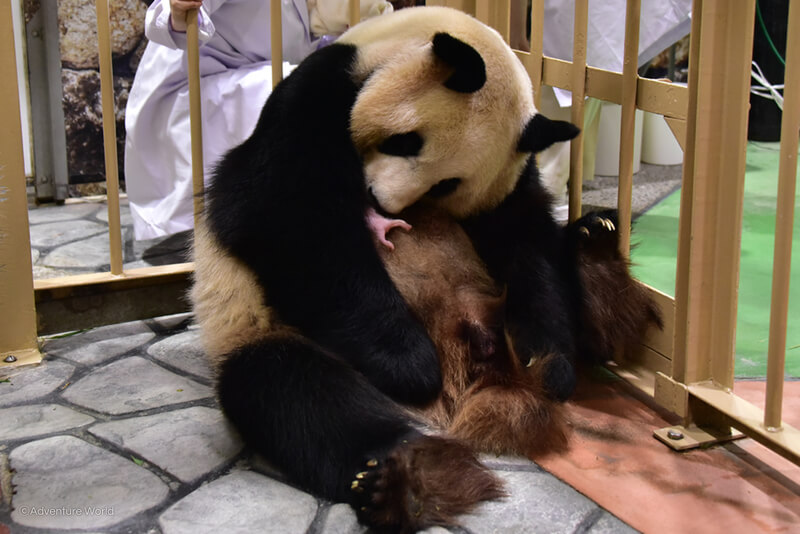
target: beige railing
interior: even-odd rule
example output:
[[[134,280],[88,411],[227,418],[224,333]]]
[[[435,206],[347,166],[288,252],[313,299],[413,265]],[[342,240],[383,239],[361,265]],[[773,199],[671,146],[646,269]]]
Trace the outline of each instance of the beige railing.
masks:
[[[664,115],[684,150],[684,157],[675,299],[652,290],[665,315],[665,331],[653,333],[642,349],[611,365],[615,371],[684,419],[682,427],[657,430],[657,437],[677,448],[734,436],[733,426],[793,461],[800,464],[800,431],[781,422],[791,249],[800,116],[800,28],[800,1],[790,3],[779,177],[779,184],[765,412],[734,395],[733,371],[746,138],[755,0],[743,0],[734,6],[726,0],[695,0],[693,8],[688,87],[638,77],[637,69],[640,0],[627,1],[623,72],[613,72],[586,65],[588,0],[575,0],[573,62],[543,56],[543,0],[532,0],[530,51],[516,51],[532,79],[537,105],[542,84],[572,91],[572,121],[582,125],[585,96],[622,105],[618,201],[622,253],[629,253],[634,153],[634,112],[639,109]],[[31,273],[17,87],[12,75],[0,80],[1,117],[4,128],[0,144],[0,355],[13,355],[22,363],[37,360],[36,335],[47,328],[42,310],[69,299],[101,298],[101,309],[125,298],[126,292],[156,287],[185,287],[192,264],[126,270],[122,269],[113,120],[104,121],[109,202],[110,272],[32,282]],[[195,193],[203,192],[196,19],[189,22],[189,49]],[[508,40],[511,8],[508,0],[428,0],[428,4],[446,5],[464,10],[493,26]],[[108,26],[108,0],[96,0],[104,116],[114,118]],[[571,145],[569,198],[570,220],[579,217],[581,210],[583,140],[581,136]],[[0,33],[6,41],[0,51],[0,72],[15,73],[9,3],[0,5]],[[271,2],[273,81],[282,79],[280,2]],[[75,327],[99,325],[103,318],[77,313]],[[350,0],[351,23],[359,21],[358,3]],[[153,314],[175,311],[164,306],[149,311]],[[196,194],[195,213],[201,210],[202,195]]]

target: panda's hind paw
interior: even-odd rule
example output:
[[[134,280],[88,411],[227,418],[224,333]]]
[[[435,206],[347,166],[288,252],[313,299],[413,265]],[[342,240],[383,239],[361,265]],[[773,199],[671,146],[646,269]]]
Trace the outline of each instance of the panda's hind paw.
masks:
[[[398,471],[395,459],[390,457],[383,460],[371,459],[364,465],[364,470],[356,473],[350,487],[352,498],[351,503],[361,521],[368,525],[385,529],[390,529],[402,525],[405,513],[403,496],[396,493],[397,488],[402,487],[402,481],[397,479]]]
[[[402,441],[384,459],[367,461],[364,470],[355,474],[351,486],[353,496],[351,504],[362,522],[381,531],[408,533],[415,532],[434,525],[451,525],[455,523],[455,516],[469,511],[481,501],[496,499],[504,496],[501,482],[479,462],[472,451],[458,441],[437,437],[424,436]]]

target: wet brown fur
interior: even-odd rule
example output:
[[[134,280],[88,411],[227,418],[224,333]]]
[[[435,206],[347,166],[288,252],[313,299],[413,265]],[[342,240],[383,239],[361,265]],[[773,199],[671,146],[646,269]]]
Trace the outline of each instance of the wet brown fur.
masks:
[[[651,325],[663,330],[663,321],[660,310],[643,285],[630,276],[630,263],[619,251],[618,233],[602,228],[601,220],[609,221],[601,216],[586,221],[586,233],[580,233],[576,246],[579,277],[582,285],[583,302],[581,308],[582,331],[579,340],[584,359],[597,363],[617,357],[625,357],[624,351],[639,344]]]
[[[443,390],[438,399],[422,411],[422,416],[434,426],[463,441],[476,450],[495,453],[511,453],[532,457],[563,448],[567,445],[567,423],[563,406],[545,396],[542,380],[546,359],[539,357],[531,367],[524,367],[512,352],[503,327],[504,293],[488,274],[462,227],[450,218],[423,206],[403,212],[402,217],[414,227],[409,233],[394,230],[390,237],[396,247],[394,251],[382,250],[381,254],[390,276],[412,308],[424,323],[437,348],[442,366]]]

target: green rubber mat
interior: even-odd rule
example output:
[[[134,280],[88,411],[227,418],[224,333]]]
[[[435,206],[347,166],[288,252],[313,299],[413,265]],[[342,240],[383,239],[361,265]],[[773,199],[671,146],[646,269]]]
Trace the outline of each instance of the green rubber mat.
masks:
[[[766,373],[769,319],[779,156],[779,143],[751,143],[747,147],[747,167],[746,172],[737,328],[735,373],[737,377],[763,377]],[[680,199],[680,191],[676,191],[639,217],[635,223],[633,241],[636,245],[632,252],[633,272],[638,279],[670,295],[674,295]],[[800,377],[800,196],[796,198],[792,254],[792,269],[786,355],[786,376]]]

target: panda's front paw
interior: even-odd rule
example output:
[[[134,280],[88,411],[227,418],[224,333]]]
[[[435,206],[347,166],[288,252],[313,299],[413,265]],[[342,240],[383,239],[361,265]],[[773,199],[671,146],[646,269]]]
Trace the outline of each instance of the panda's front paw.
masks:
[[[568,231],[579,250],[598,256],[616,256],[618,247],[618,222],[616,213],[613,209],[600,212],[591,212],[570,224]]]
[[[612,210],[607,210],[600,212],[592,212],[587,214],[571,224],[585,237],[598,237],[607,234],[607,232],[616,232],[618,222],[616,212]]]

